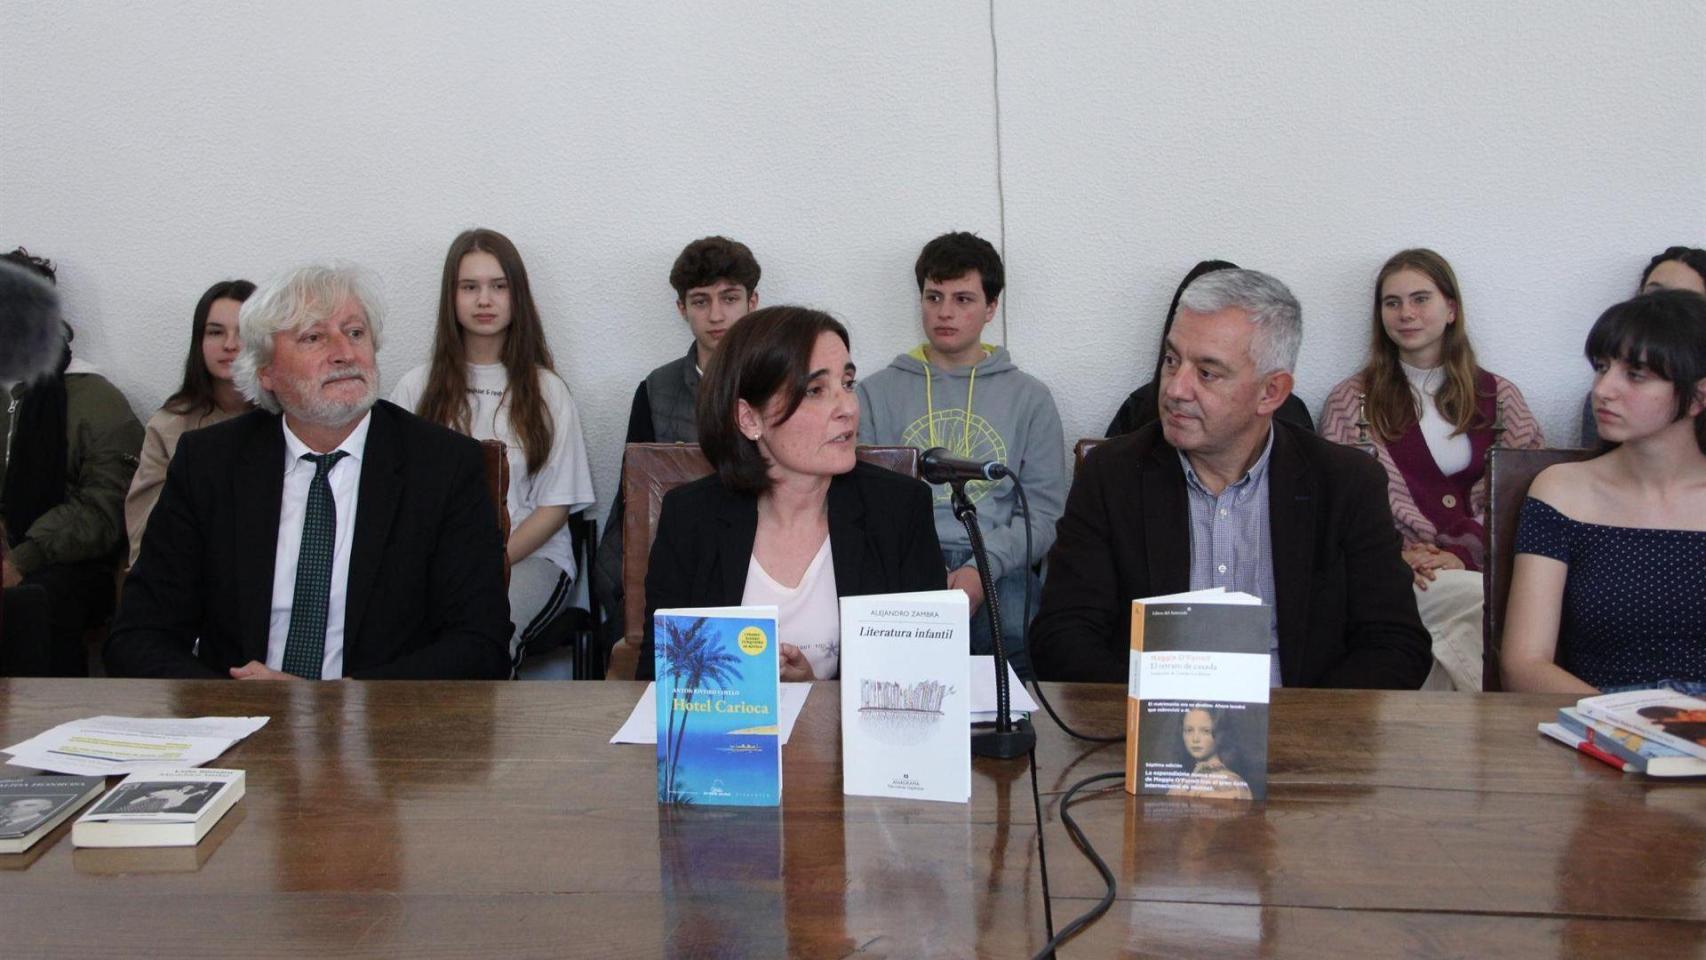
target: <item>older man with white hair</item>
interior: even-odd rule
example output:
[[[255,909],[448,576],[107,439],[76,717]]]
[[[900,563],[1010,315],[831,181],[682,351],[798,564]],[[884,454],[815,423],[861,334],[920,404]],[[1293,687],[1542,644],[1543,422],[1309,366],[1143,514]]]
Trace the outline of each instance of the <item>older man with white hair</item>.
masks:
[[[1272,686],[1418,688],[1431,667],[1430,640],[1420,621],[1389,510],[1384,472],[1367,456],[1273,417],[1291,391],[1301,332],[1301,307],[1282,282],[1253,270],[1226,270],[1202,275],[1185,290],[1165,343],[1159,390],[1160,421],[1094,449],[1072,484],[1049,561],[1049,571],[1030,641],[1036,672],[1042,679],[1125,682],[1128,678],[1132,600],[1220,586],[1260,596],[1274,611],[1269,638]]]
[[[105,649],[108,670],[116,676],[288,678],[501,678],[507,674],[508,606],[502,579],[503,546],[477,443],[378,399],[376,355],[383,323],[378,302],[360,271],[342,266],[310,266],[290,271],[254,293],[239,312],[243,348],[234,368],[238,387],[260,410],[184,436],[170,467]]]

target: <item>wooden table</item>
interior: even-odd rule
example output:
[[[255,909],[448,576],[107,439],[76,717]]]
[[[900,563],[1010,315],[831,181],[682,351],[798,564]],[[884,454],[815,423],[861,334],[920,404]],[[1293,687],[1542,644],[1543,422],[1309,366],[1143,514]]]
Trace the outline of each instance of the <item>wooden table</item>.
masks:
[[[1552,696],[1276,690],[1271,712],[1268,799],[1259,803],[1126,796],[1122,786],[1080,795],[1072,813],[1117,876],[1117,901],[1106,916],[1062,951],[1060,956],[1247,957],[1706,957],[1706,785],[1629,776],[1536,735],[1535,726],[1573,698]],[[1039,725],[1039,778],[1048,820],[1045,835],[1055,922],[1062,925],[1095,903],[1104,890],[1101,879],[1073,847],[1058,819],[1060,794],[1086,775],[1123,768],[1123,746],[1095,748],[1067,738],[1046,718]],[[1044,686],[1066,722],[1087,732],[1118,732],[1123,726],[1123,690],[1117,686]]]
[[[195,849],[73,850],[67,823],[24,855],[0,856],[0,957],[30,957],[512,957],[1029,956],[1046,940],[1035,811],[1026,761],[976,761],[971,805],[842,797],[840,790],[839,702],[836,684],[818,684],[784,753],[784,806],[777,810],[659,808],[651,748],[606,743],[644,689],[639,683],[266,683],[15,679],[0,682],[0,745],[12,744],[62,721],[104,713],[143,716],[269,715],[272,722],[214,763],[247,770],[247,795]]]
[[[503,957],[1029,956],[1044,942],[1044,903],[1027,764],[976,760],[970,806],[840,796],[838,688],[819,684],[784,755],[784,807],[779,811],[658,808],[649,749],[606,744],[643,688],[631,683],[280,683],[0,680],[0,746],[87,715],[271,715],[272,722],[217,762],[249,771],[249,794],[196,849],[72,850],[65,826],[22,856],[0,857],[0,957],[320,956]],[[1119,899],[1110,913],[1060,952],[1063,957],[1706,957],[1706,786],[1626,776],[1538,737],[1533,728],[1568,697],[1279,690],[1272,709],[1269,800],[1257,804],[1127,797],[1119,788],[1087,795],[1072,811],[1117,874]],[[1073,741],[1042,716],[1037,751],[1054,922],[1062,924],[1094,903],[1102,886],[1057,822],[1061,793],[1085,775],[1121,768],[1121,749]],[[1045,690],[1073,725],[1109,733],[1123,727],[1121,687],[1046,685]]]

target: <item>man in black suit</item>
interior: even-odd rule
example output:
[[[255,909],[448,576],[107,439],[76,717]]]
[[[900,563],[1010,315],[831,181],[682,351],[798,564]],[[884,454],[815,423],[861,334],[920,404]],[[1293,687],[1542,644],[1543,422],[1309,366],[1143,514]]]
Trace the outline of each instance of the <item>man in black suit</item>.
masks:
[[[1301,328],[1301,309],[1284,284],[1254,270],[1225,270],[1204,275],[1187,287],[1165,344],[1160,385],[1161,421],[1095,448],[1075,478],[1049,559],[1048,575],[1030,640],[1038,676],[1048,680],[1127,682],[1132,599],[1221,586],[1258,595],[1274,609],[1270,643],[1273,686],[1418,688],[1431,667],[1430,643],[1419,617],[1389,509],[1384,472],[1369,456],[1273,418],[1290,393]]]
[[[502,578],[503,546],[477,443],[378,400],[376,359],[381,320],[361,275],[350,268],[313,266],[295,270],[252,295],[239,315],[243,346],[234,370],[238,386],[262,409],[182,437],[104,650],[108,669],[114,676],[263,679],[314,678],[502,678],[507,674],[508,606]]]

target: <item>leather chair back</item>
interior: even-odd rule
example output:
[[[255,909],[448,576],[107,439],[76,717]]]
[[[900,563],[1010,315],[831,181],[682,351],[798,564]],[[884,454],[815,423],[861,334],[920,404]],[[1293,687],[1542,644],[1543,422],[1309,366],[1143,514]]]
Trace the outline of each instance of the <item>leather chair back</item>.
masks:
[[[1508,598],[1520,507],[1536,475],[1545,468],[1558,463],[1579,461],[1598,455],[1596,450],[1563,448],[1517,449],[1494,447],[1487,452],[1488,504],[1486,522],[1486,560],[1483,578],[1484,594],[1483,624],[1484,652],[1483,688],[1488,691],[1502,690],[1499,662],[1505,608]]]

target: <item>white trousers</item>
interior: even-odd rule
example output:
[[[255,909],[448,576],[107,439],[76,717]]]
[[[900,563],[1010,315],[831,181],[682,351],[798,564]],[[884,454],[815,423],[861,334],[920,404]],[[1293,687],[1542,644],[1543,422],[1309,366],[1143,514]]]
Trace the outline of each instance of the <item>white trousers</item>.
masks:
[[[1481,573],[1463,570],[1442,570],[1426,589],[1414,588],[1420,616],[1432,639],[1433,667],[1421,689],[1479,691],[1483,689],[1483,577]]]

